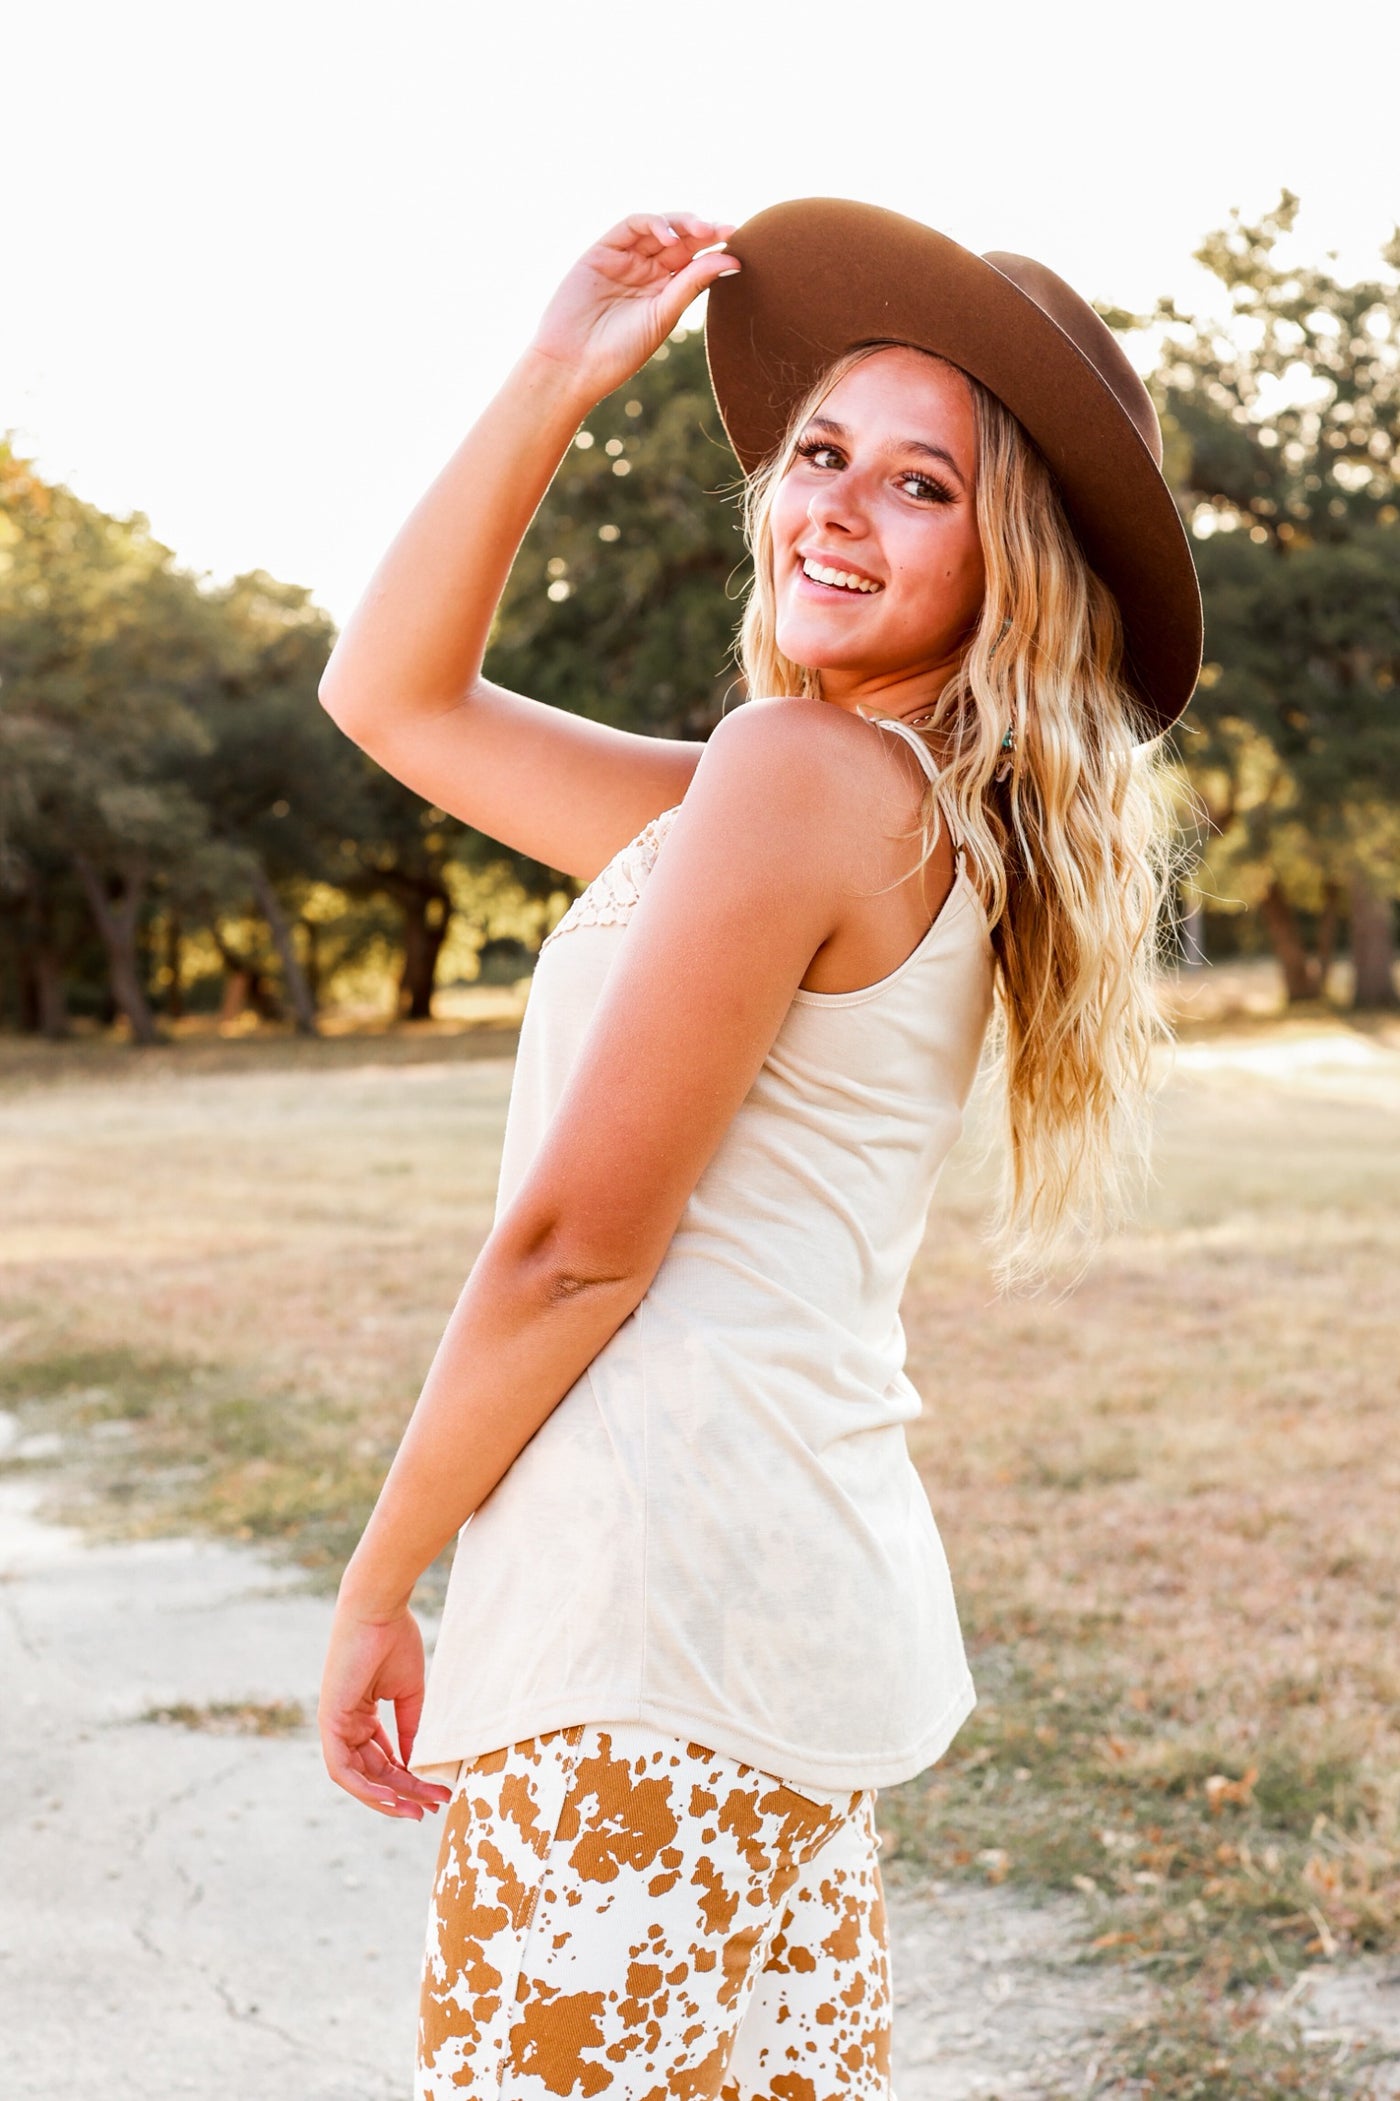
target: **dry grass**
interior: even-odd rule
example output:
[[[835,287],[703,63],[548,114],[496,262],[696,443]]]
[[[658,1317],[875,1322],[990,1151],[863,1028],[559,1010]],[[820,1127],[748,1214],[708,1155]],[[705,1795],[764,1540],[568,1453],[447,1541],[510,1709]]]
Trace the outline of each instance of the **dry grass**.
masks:
[[[325,1045],[242,1044],[158,1051],[151,1060],[115,1049],[97,1066],[85,1045],[63,1080],[12,1071],[0,1088],[0,1170],[11,1195],[0,1224],[0,1403],[19,1412],[25,1428],[58,1432],[79,1469],[60,1472],[53,1509],[120,1536],[197,1525],[231,1537],[278,1539],[330,1584],[361,1526],[461,1282],[489,1226],[510,1064],[471,1037],[443,1037],[424,1058],[422,1041]]]
[[[280,1736],[295,1733],[307,1727],[310,1719],[300,1703],[293,1701],[276,1702],[217,1702],[200,1705],[184,1702],[148,1708],[137,1719],[143,1723],[173,1724],[193,1731],[222,1735]]]
[[[1263,2022],[1261,1991],[1309,1964],[1394,1945],[1400,1914],[1400,1682],[1393,1633],[1400,1563],[1396,1540],[1397,1269],[1400,1265],[1400,1031],[1319,1014],[1285,1023],[1244,1008],[1233,1020],[1190,1019],[1159,1112],[1158,1179],[1140,1223],[1063,1299],[994,1302],[976,1229],[988,1196],[977,1119],[948,1169],[905,1308],[913,1376],[928,1404],[913,1441],[954,1565],[983,1704],[939,1771],[885,1797],[896,1878],[950,1872],[1081,1891],[1099,1915],[1099,1959],[1147,1964],[1166,1988],[1161,2019],[1122,2043],[1112,2091],[1166,2096],[1361,2093],[1364,2074],[1320,2061]],[[329,1582],[360,1525],[462,1278],[488,1227],[509,1069],[497,1038],[422,1033],[355,1043],[182,1044],[147,1057],[90,1046],[36,1070],[29,1052],[0,1055],[0,1169],[12,1194],[0,1230],[0,1399],[80,1462],[57,1475],[63,1505],[119,1532],[187,1525],[276,1540]]]
[[[1396,1945],[1400,1911],[1400,1669],[1393,1634],[1400,1575],[1396,1528],[1397,1270],[1400,1266],[1400,1031],[1319,1017],[1187,1032],[1159,1110],[1158,1181],[1139,1227],[1101,1255],[1090,1277],[1062,1301],[991,1302],[975,1233],[987,1187],[971,1164],[954,1180],[910,1284],[911,1371],[927,1403],[913,1442],[957,1575],[983,1703],[940,1770],[887,1799],[904,1873],[959,1872],[1082,1891],[1099,1914],[1099,1951],[1192,1986],[1132,2058],[1151,2094],[1350,2093],[1361,2074],[1299,2058],[1261,2030],[1254,1993],[1310,1962]]]

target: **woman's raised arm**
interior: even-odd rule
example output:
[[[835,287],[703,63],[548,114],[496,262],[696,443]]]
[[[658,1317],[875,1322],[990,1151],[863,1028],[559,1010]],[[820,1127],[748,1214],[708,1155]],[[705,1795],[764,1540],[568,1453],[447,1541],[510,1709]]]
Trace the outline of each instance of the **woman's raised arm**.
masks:
[[[703,747],[614,729],[493,685],[481,676],[491,621],[522,539],[580,424],[594,405],[645,363],[702,289],[737,262],[716,245],[733,229],[682,214],[634,214],[609,231],[567,274],[520,359],[393,541],[335,647],[320,685],[322,704],[341,727],[387,770],[435,804],[502,843],[575,876],[590,878],[654,816],[682,799]]]

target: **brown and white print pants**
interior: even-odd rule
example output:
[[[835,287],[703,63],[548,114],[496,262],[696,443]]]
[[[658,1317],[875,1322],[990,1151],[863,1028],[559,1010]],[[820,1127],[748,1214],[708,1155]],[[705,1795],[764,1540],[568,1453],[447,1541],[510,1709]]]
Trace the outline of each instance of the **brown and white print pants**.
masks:
[[[797,1788],[739,1761],[639,1724],[585,1724],[550,1732],[462,1764],[442,1830],[425,1947],[415,2089],[417,2101],[592,2101],[893,2101],[889,2077],[890,1981],[873,1792]]]

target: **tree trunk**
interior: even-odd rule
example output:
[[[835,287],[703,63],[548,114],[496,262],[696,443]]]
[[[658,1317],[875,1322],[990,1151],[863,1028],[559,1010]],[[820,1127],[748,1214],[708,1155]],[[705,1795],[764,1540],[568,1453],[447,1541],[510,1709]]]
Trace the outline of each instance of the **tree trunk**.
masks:
[[[305,959],[304,971],[314,1013],[318,1009],[321,992],[320,946],[318,929],[316,923],[304,917],[298,921],[305,938]]]
[[[418,1021],[431,1018],[432,1000],[437,962],[448,931],[452,904],[444,888],[424,888],[400,895],[404,932],[404,960],[399,992],[399,1016]]]
[[[1354,1003],[1358,1008],[1393,1008],[1398,1004],[1393,976],[1395,956],[1392,904],[1361,871],[1353,872],[1350,887],[1350,915],[1351,947],[1355,978]]]
[[[255,969],[227,943],[216,922],[210,929],[223,966],[224,979],[217,1019],[221,1027],[237,1021],[249,1005],[256,979]]]
[[[38,983],[34,962],[32,942],[24,937],[24,929],[17,924],[12,951],[15,1002],[14,1023],[19,1034],[39,1034],[41,1015]]]
[[[1324,997],[1335,953],[1341,913],[1342,892],[1339,885],[1330,879],[1324,886],[1324,902],[1318,930],[1316,965],[1316,979],[1319,991]]]
[[[166,917],[165,928],[166,967],[168,978],[165,999],[165,1011],[170,1020],[181,1020],[184,1014],[182,965],[183,959],[183,931],[179,915],[171,911]]]
[[[69,1034],[64,963],[54,938],[52,905],[40,889],[30,887],[25,902],[25,938],[19,954],[25,1025],[50,1040],[61,1040]]]
[[[211,931],[225,971],[225,979],[218,1019],[221,1027],[236,1022],[250,1007],[261,1019],[281,1019],[281,1010],[262,971],[253,959],[241,954],[232,947],[215,923]]]
[[[106,953],[110,990],[117,1009],[126,1016],[134,1041],[147,1046],[159,1041],[156,1026],[141,980],[137,956],[136,931],[144,884],[140,871],[131,868],[122,872],[120,896],[109,897],[104,879],[84,854],[74,853],[74,865]]]
[[[24,947],[16,947],[15,957],[16,1025],[18,1032],[25,1035],[38,1033],[40,1021],[38,990],[30,952]]]
[[[1315,967],[1303,944],[1294,909],[1276,879],[1271,881],[1262,901],[1262,917],[1283,976],[1287,1003],[1309,999],[1316,995]]]
[[[288,999],[292,1009],[297,1033],[313,1037],[318,1033],[315,1009],[309,985],[296,953],[291,929],[274,887],[261,862],[254,861],[252,879],[256,899],[270,930],[282,967]]]
[[[240,963],[225,958],[225,977],[217,1020],[221,1027],[237,1021],[248,1007],[254,987],[255,973]]]
[[[67,1009],[64,971],[61,959],[52,945],[43,944],[33,949],[31,957],[38,1033],[50,1040],[61,1040],[69,1035],[69,1018]]]

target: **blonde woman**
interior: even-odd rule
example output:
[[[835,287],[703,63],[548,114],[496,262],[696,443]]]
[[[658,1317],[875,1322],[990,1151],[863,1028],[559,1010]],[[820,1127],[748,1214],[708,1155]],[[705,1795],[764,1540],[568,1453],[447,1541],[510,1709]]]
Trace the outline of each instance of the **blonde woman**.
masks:
[[[424,1952],[417,2095],[812,2100],[889,2095],[890,1994],[874,1798],[939,1759],[974,1703],[947,1564],[903,1431],[920,1404],[905,1374],[899,1298],[993,1021],[1008,1136],[997,1267],[1009,1281],[1110,1215],[1125,1159],[1142,1156],[1155,1016],[1150,981],[1171,856],[1160,736],[1189,699],[1200,658],[1199,598],[1148,395],[1094,311],[1053,274],[1019,256],[976,257],[911,219],[820,198],[775,206],[736,230],[683,213],[623,220],[570,270],[521,360],[396,539],[336,649],[321,691],[332,716],[390,772],[476,828],[588,883],[541,951],[513,1080],[496,1213],[338,1597],[320,1713],[331,1778],[386,1816],[446,1809]],[[583,419],[651,355],[707,286],[707,352],[719,409],[745,472],[755,577],[739,643],[749,697],[703,745],[629,735],[498,688],[481,676],[491,618],[526,527]],[[425,1703],[414,1581],[460,1535]]]

